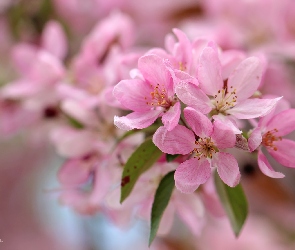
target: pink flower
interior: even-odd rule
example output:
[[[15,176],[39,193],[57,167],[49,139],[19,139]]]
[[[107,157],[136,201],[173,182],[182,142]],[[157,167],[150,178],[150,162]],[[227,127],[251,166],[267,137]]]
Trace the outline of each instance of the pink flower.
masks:
[[[46,113],[46,109],[57,106],[59,99],[56,93],[56,87],[61,80],[65,77],[66,71],[62,62],[67,52],[67,43],[65,35],[60,24],[54,21],[49,21],[46,25],[44,30],[40,38],[40,46],[26,43],[20,43],[15,46],[12,52],[12,59],[15,66],[21,74],[20,78],[5,85],[1,90],[1,96],[5,99],[21,101],[21,105],[27,109],[41,114]]]
[[[222,180],[228,185],[232,187],[237,185],[239,183],[240,175],[237,161],[231,154],[223,152],[221,150],[234,147],[236,139],[235,135],[229,127],[218,121],[215,121],[212,126],[212,123],[206,116],[191,108],[185,108],[183,113],[188,124],[194,132],[181,125],[177,125],[174,130],[169,131],[164,127],[159,128],[154,135],[153,140],[157,147],[159,147],[164,153],[173,154],[182,154],[184,155],[192,153],[194,157],[180,164],[175,173],[175,182],[176,186],[181,192],[188,193],[194,192],[198,187],[201,184],[205,183],[211,175],[211,167],[217,167],[217,170]]]
[[[188,38],[185,33],[178,29],[173,29],[173,32],[178,40],[177,42],[174,37],[170,33],[166,37],[166,50],[159,48],[154,48],[148,51],[147,54],[154,54],[159,56],[164,59],[166,59],[165,62],[170,71],[175,84],[180,81],[184,81],[194,83],[192,84],[198,85],[197,74],[197,68],[196,66],[198,63],[200,53],[206,45],[207,45],[208,41],[204,39],[196,39],[195,41],[191,42]]]
[[[110,172],[106,168],[105,160],[96,154],[91,154],[84,157],[71,159],[67,160],[60,169],[58,176],[62,191],[59,198],[62,204],[73,207],[78,212],[84,214],[93,214],[97,212],[101,209],[104,197],[108,191],[110,184]]]
[[[130,223],[130,219],[132,218],[132,214],[136,213],[141,218],[150,221],[151,211],[155,193],[163,176],[175,169],[176,165],[175,163],[163,163],[157,162],[154,167],[145,172],[137,181],[133,193],[121,204],[119,204],[120,191],[119,188],[113,190],[106,198],[107,205],[112,218],[118,225],[118,221],[122,223],[122,221]],[[204,225],[205,210],[201,199],[199,195],[195,193],[189,194],[181,194],[178,190],[174,190],[172,194],[170,202],[165,210],[157,233],[163,235],[169,233],[172,227],[174,220],[174,214],[178,214],[179,218],[190,228],[193,234],[200,235],[202,229]]]
[[[24,75],[28,75],[28,72],[34,67],[36,59],[38,56],[38,52],[46,52],[50,54],[57,59],[62,60],[64,59],[66,55],[68,50],[67,45],[67,41],[66,36],[61,26],[58,22],[54,21],[49,21],[46,25],[44,29],[40,38],[40,46],[35,45],[27,43],[19,43],[13,48],[12,53],[12,59],[14,64],[19,72]]]
[[[77,131],[64,128],[56,131],[52,138],[57,147],[58,153],[68,158],[61,168],[58,174],[59,181],[61,185],[60,201],[65,205],[73,207],[77,212],[85,214],[93,214],[102,210],[112,217],[113,215],[104,205],[113,189],[121,181],[122,171],[122,161],[126,162],[134,150],[134,145],[138,145],[144,138],[139,134],[131,136],[126,140],[117,145],[116,149],[113,152],[110,148],[111,140],[110,136],[107,141],[101,142],[96,138],[103,137],[98,134],[91,133],[91,131],[83,130]],[[124,220],[129,222],[129,218],[125,212],[123,216],[115,215],[120,221]],[[131,215],[133,207],[128,207],[128,211]],[[118,204],[120,199],[116,196],[116,204]],[[102,145],[100,148],[98,144]]]
[[[0,114],[5,121],[5,125],[10,127],[11,132],[16,132],[16,128],[24,127],[30,125],[40,125],[37,127],[50,128],[46,125],[57,125],[56,120],[60,121],[61,116],[58,107],[59,98],[56,92],[56,87],[60,81],[65,77],[65,69],[59,60],[51,54],[43,50],[37,51],[35,57],[30,59],[34,61],[29,65],[28,69],[22,77],[12,82],[8,83],[0,90],[1,102],[8,103],[14,103],[14,109],[13,116],[6,116],[5,111]],[[4,108],[8,108],[5,104]]]
[[[58,85],[58,91],[64,102],[75,102],[79,105],[83,106],[93,113],[100,106],[105,104],[115,106],[119,104],[112,94],[113,87],[121,80],[129,77],[129,72],[132,68],[136,67],[139,56],[144,53],[127,53],[134,41],[134,32],[132,20],[127,16],[119,12],[115,12],[98,23],[84,39],[79,53],[75,56],[71,64],[71,78],[66,80],[74,84],[71,85],[67,83]]]
[[[174,37],[170,34],[166,36],[166,50],[159,48],[154,48],[147,52],[147,54],[155,54],[161,57],[170,61],[171,65],[174,69],[179,70],[190,73],[192,68],[193,71],[195,68],[193,64],[193,48],[192,44],[188,38],[187,37],[185,33],[178,29],[173,29],[173,33],[174,33],[178,40],[178,42],[175,41]],[[168,52],[165,51],[167,50]]]
[[[228,73],[224,74],[218,55],[215,44],[209,42],[209,46],[204,49],[200,57],[198,72],[199,87],[189,83],[181,83],[176,86],[176,91],[178,98],[186,104],[193,107],[201,112],[206,114],[210,112],[215,120],[220,120],[228,124],[236,133],[240,133],[235,124],[235,119],[249,119],[265,115],[273,109],[280,98],[270,99],[261,99],[253,98],[249,99],[257,89],[259,85],[263,70],[262,64],[257,57],[249,57],[244,60],[229,74],[228,79],[223,79]]]
[[[106,152],[110,149],[112,144],[111,140],[107,141],[102,141],[101,136],[98,132],[93,130],[79,129],[75,129],[69,126],[59,126],[51,131],[50,136],[51,141],[55,147],[59,155],[70,158],[80,158],[86,155],[92,154],[95,152]]]
[[[252,132],[249,139],[249,147],[252,152],[260,146],[260,145],[265,147],[272,157],[278,162],[286,167],[295,168],[295,160],[294,156],[295,150],[295,142],[291,140],[282,138],[284,136],[290,133],[295,130],[295,109],[288,109],[275,114],[271,114],[265,117],[261,118],[259,122],[257,127]],[[275,172],[269,163],[265,155],[262,152],[260,147],[258,153],[258,163],[259,167],[264,174],[270,177],[275,178],[282,178],[285,176],[281,173]]]
[[[150,126],[158,117],[162,117],[162,121],[167,130],[172,130],[178,123],[180,115],[180,104],[175,96],[173,88],[173,81],[170,72],[166,67],[163,59],[155,55],[147,55],[140,58],[138,62],[138,66],[139,70],[142,75],[142,79],[136,79],[124,80],[118,83],[114,88],[113,93],[122,106],[133,111],[132,113],[122,117],[115,116],[114,121],[115,125],[121,129],[126,130],[130,130],[135,128],[140,129]]]

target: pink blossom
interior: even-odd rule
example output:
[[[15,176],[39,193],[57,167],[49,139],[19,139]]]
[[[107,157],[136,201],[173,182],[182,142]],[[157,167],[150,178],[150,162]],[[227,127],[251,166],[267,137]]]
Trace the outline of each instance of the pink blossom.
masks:
[[[166,50],[159,48],[154,48],[147,52],[147,54],[155,54],[161,57],[170,61],[172,67],[176,70],[180,70],[186,72],[191,72],[192,69],[193,71],[193,47],[191,42],[187,37],[185,33],[178,29],[173,29],[173,33],[174,33],[178,40],[178,42],[175,41],[174,37],[171,36],[173,35],[167,35],[166,38]]]
[[[198,72],[199,87],[189,83],[179,83],[176,87],[176,92],[179,99],[188,105],[193,107],[201,112],[206,114],[210,112],[215,120],[220,120],[231,126],[235,133],[240,133],[235,124],[235,119],[249,119],[265,115],[273,109],[280,98],[270,99],[264,99],[250,98],[258,88],[263,70],[262,64],[257,57],[249,57],[242,61],[231,73],[226,80],[222,78],[228,74],[222,74],[222,66],[217,54],[216,47],[213,43],[209,43],[209,46],[204,49],[200,57]]]
[[[290,133],[295,130],[295,109],[288,109],[282,111],[278,113],[272,113],[265,117],[261,118],[256,128],[252,132],[249,139],[249,147],[252,152],[259,147],[258,152],[258,163],[259,167],[264,174],[270,177],[275,178],[281,178],[285,176],[281,173],[275,172],[268,161],[266,157],[262,152],[260,145],[265,147],[272,157],[278,162],[286,167],[295,168],[294,158],[295,146],[295,142],[291,140],[283,138],[282,137]]]
[[[112,193],[113,186],[120,182],[122,171],[119,159],[127,160],[130,155],[133,151],[134,145],[142,141],[142,137],[137,135],[129,138],[117,146],[113,153],[110,147],[112,141],[110,137],[108,142],[103,143],[99,135],[87,130],[72,130],[64,128],[65,129],[55,130],[53,134],[54,143],[57,145],[58,152],[62,155],[68,158],[61,168],[58,174],[58,178],[61,185],[61,190],[59,198],[62,204],[72,207],[78,212],[84,214],[94,214],[100,211],[105,213],[110,216],[114,215],[104,205]],[[125,220],[118,213],[117,217],[119,221]],[[119,197],[116,196],[116,202],[119,203]],[[129,222],[129,216],[125,219]]]
[[[105,133],[98,134],[88,130],[76,130],[68,128],[61,128],[52,132],[52,139],[57,148],[59,154],[68,158],[61,168],[58,174],[59,181],[61,185],[60,190],[61,190],[59,198],[62,204],[69,206],[76,210],[77,212],[85,214],[94,214],[101,211],[111,217],[119,226],[124,220],[129,223],[130,217],[126,217],[126,213],[118,214],[114,215],[110,208],[105,206],[108,199],[115,199],[116,204],[119,203],[119,198],[116,193],[112,198],[114,186],[120,183],[122,172],[121,160],[125,162],[134,150],[134,144],[138,145],[143,139],[142,135],[137,134],[130,137],[118,145],[114,151],[111,150],[113,145],[113,137]],[[132,215],[132,208],[128,206],[128,210]],[[103,141],[107,136],[110,136],[104,141]]]
[[[198,63],[200,53],[205,46],[207,45],[208,41],[204,39],[197,39],[192,42],[189,40],[185,33],[180,30],[175,28],[173,32],[178,40],[177,42],[172,34],[168,34],[166,37],[166,50],[159,48],[154,48],[148,51],[146,54],[154,54],[159,56],[164,59],[166,64],[170,70],[175,84],[181,81],[189,82],[198,85],[197,74],[197,68],[196,66]]]
[[[147,55],[140,58],[138,62],[138,69],[142,75],[142,79],[136,79],[124,80],[118,83],[114,88],[113,94],[124,108],[135,111],[128,115],[121,117],[115,116],[114,121],[115,125],[121,129],[126,130],[130,130],[135,128],[140,129],[150,126],[158,117],[162,117],[162,121],[168,130],[172,130],[178,123],[180,115],[180,104],[175,97],[173,87],[173,81],[170,72],[167,68],[162,58],[155,55]]]
[[[23,122],[19,119],[20,125],[15,124],[16,120],[16,117],[11,116],[11,123],[5,116],[7,126],[9,124],[14,127],[18,127],[25,126],[30,119],[31,125],[40,123],[44,125],[48,124],[48,122],[43,123],[43,118],[50,118],[51,122],[55,118],[60,118],[58,106],[59,97],[58,97],[55,89],[59,81],[64,78],[65,69],[59,60],[51,54],[43,50],[39,50],[36,54],[32,64],[29,67],[25,74],[20,78],[14,81],[8,83],[1,89],[0,94],[1,98],[5,103],[14,102],[18,106],[18,116],[28,116]]]
[[[100,135],[97,131],[84,129],[76,129],[69,126],[60,126],[51,131],[50,137],[51,141],[54,145],[59,155],[69,158],[80,158],[95,152],[108,152],[112,145],[112,140],[103,141]]]
[[[162,177],[169,172],[175,169],[176,165],[175,163],[162,162],[162,163],[157,162],[154,167],[150,169],[140,176],[134,188],[134,192],[121,204],[119,204],[119,199],[120,193],[119,187],[110,193],[106,199],[109,211],[113,219],[116,223],[120,222],[122,227],[122,222],[129,223],[132,213],[136,213],[136,215],[145,220],[150,221],[151,212],[154,196]],[[198,194],[181,194],[178,190],[174,190],[172,194],[171,199],[163,215],[158,232],[159,235],[165,235],[170,231],[174,221],[174,214],[177,214],[180,218],[191,230],[194,235],[200,235],[202,229],[204,225],[204,220],[205,210],[202,202]]]
[[[70,206],[78,212],[84,214],[93,214],[99,211],[102,207],[103,199],[107,193],[110,185],[110,173],[107,171],[105,162],[103,158],[95,153],[81,158],[75,158],[67,160],[59,170],[58,176],[61,186],[61,193],[59,198],[62,204]]]
[[[236,138],[233,132],[229,127],[218,121],[216,121],[212,124],[208,118],[199,112],[191,108],[184,108],[184,115],[188,124],[194,132],[181,125],[177,125],[174,130],[169,131],[164,127],[160,127],[153,136],[153,141],[164,153],[173,154],[193,154],[194,157],[180,164],[175,173],[175,183],[177,188],[184,193],[190,193],[195,191],[199,185],[204,183],[211,177],[211,168],[216,167],[221,179],[228,185],[232,187],[238,184],[240,179],[240,174],[237,161],[231,154],[225,152],[221,152],[221,150],[234,147]]]
[[[49,52],[53,55],[62,60],[65,59],[68,50],[67,39],[66,35],[62,27],[58,22],[54,21],[49,21],[44,28],[41,38],[41,48]]]
[[[184,32],[178,29],[173,29],[173,31],[178,40],[177,43],[172,35],[166,35],[166,49],[168,52],[162,49],[152,49],[147,53],[160,55],[159,56],[169,60],[171,65],[176,72],[176,76],[181,71],[184,76],[186,71],[192,78],[198,78],[198,67],[195,66],[199,64],[199,58],[203,51],[208,45],[208,40],[204,38],[197,38],[191,42],[187,36]],[[228,50],[224,51],[218,50],[218,54],[222,69],[222,79],[227,80],[230,74],[238,65],[245,58],[245,54],[243,51],[235,50]],[[191,82],[198,85],[197,79],[191,79]],[[210,44],[215,47],[218,47],[211,42]]]
[[[118,103],[112,95],[113,86],[121,80],[129,77],[129,71],[136,66],[140,53],[134,52],[127,53],[133,43],[133,35],[134,33],[132,20],[126,15],[119,12],[115,12],[97,24],[90,33],[83,41],[80,51],[74,58],[71,65],[71,77],[67,79],[65,83],[58,85],[58,92],[63,100],[63,102],[74,102],[78,105],[85,107],[85,111],[90,113],[102,105],[119,106]],[[73,82],[73,85],[68,84]]]
[[[20,78],[5,85],[1,90],[1,96],[6,99],[21,101],[21,105],[25,106],[27,109],[43,113],[42,112],[48,107],[56,107],[59,98],[57,97],[55,87],[65,76],[65,68],[61,61],[65,56],[67,52],[67,43],[65,35],[59,23],[50,20],[46,25],[41,37],[41,42],[40,46],[26,43],[20,43],[14,47],[12,54],[12,58],[15,65],[21,76]]]
[[[126,15],[125,15],[120,12],[114,12],[114,13],[96,24],[95,26],[83,41],[80,52],[75,57],[72,64],[75,80],[77,80],[83,84],[92,79],[94,74],[98,75],[102,78],[106,78],[100,76],[104,66],[108,63],[109,57],[113,52],[114,48],[117,55],[130,48],[134,41],[134,27],[132,20]],[[105,79],[101,79],[102,82]]]
[[[38,51],[39,52],[44,51],[50,54],[60,60],[64,59],[67,53],[68,48],[67,47],[67,41],[66,36],[61,26],[58,22],[54,21],[49,21],[44,28],[40,38],[40,44],[38,45],[26,43],[19,43],[13,47],[12,54],[12,58],[13,62],[17,69],[21,74],[26,75],[29,70],[34,66]]]

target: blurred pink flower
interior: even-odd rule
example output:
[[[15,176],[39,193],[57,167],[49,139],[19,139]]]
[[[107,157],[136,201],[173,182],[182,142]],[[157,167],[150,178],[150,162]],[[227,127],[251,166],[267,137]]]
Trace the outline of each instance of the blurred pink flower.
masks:
[[[68,50],[67,39],[65,34],[61,25],[56,21],[50,20],[45,26],[40,38],[40,44],[31,44],[22,42],[17,44],[13,47],[11,57],[12,55],[12,60],[16,68],[22,75],[26,76],[31,71],[35,64],[36,57],[38,57],[38,53],[44,51],[50,54],[54,57],[61,61],[65,58]]]
[[[59,198],[60,202],[64,205],[70,206],[79,213],[91,215],[96,213],[102,209],[103,199],[109,190],[110,182],[110,174],[106,167],[106,162],[102,157],[96,154],[90,154],[80,158],[73,158],[66,161],[60,169],[58,175],[59,181],[61,185],[61,192]]]
[[[274,226],[273,222],[262,216],[254,215],[250,215],[247,220],[242,231],[238,238],[234,234],[227,219],[221,219],[208,221],[203,231],[203,233],[195,242],[196,249],[221,249],[234,250],[257,249],[282,250],[290,250],[294,248],[294,242],[288,240],[285,234],[276,226]]]

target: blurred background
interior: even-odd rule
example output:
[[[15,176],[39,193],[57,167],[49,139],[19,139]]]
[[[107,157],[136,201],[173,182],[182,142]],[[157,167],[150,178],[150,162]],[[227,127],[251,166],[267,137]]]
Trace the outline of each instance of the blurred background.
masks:
[[[222,49],[241,49],[250,54],[264,53],[269,61],[261,89],[269,94],[283,95],[294,108],[295,71],[295,2],[291,0],[244,0],[240,1],[228,0],[164,0],[160,1],[148,0],[0,0],[0,87],[18,78],[21,74],[17,68],[18,64],[14,57],[15,48],[20,44],[29,44],[33,46],[40,46],[40,38],[48,21],[55,20],[62,26],[67,38],[68,51],[62,62],[68,67],[72,58],[77,54],[84,40],[96,25],[113,13],[119,11],[129,16],[134,26],[134,37],[133,46],[146,50],[153,47],[165,47],[165,36],[176,27],[181,28],[192,40],[196,37],[204,37],[215,40]],[[102,212],[86,215],[80,214],[70,207],[62,205],[59,199],[60,185],[57,179],[58,170],[66,159],[57,154],[55,149],[48,139],[49,128],[52,126],[50,118],[44,123],[36,125],[35,119],[29,119],[30,113],[18,113],[10,99],[0,100],[0,108],[0,245],[1,250],[100,250],[148,249],[149,224],[141,219],[134,219],[126,226],[118,227]],[[200,236],[194,236],[177,217],[169,234],[157,237],[150,249],[291,249],[295,249],[295,170],[284,168],[273,161],[274,168],[287,176],[283,179],[272,179],[263,175],[259,170],[255,159],[249,155],[234,152],[239,160],[242,176],[242,183],[249,202],[250,214],[239,238],[236,239],[226,218],[221,216],[206,215],[206,224]],[[30,57],[23,56],[25,64],[30,64]],[[47,118],[52,114],[51,110],[47,110]],[[288,136],[295,139],[294,133]]]

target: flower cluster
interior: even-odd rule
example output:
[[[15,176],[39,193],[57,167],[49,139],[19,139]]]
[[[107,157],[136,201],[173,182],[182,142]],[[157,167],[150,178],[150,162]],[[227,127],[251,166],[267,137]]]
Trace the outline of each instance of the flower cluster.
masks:
[[[153,137],[153,142],[164,153],[174,155],[185,155],[187,160],[181,163],[175,171],[175,183],[180,192],[191,193],[210,178],[212,170],[216,168],[222,180],[232,188],[240,182],[240,173],[237,161],[233,155],[227,152],[227,149],[236,147],[245,149],[252,152],[261,145],[271,149],[270,153],[280,163],[288,167],[292,167],[293,156],[290,156],[295,149],[293,141],[282,140],[281,136],[289,133],[295,129],[293,109],[289,109],[279,114],[266,124],[265,119],[275,112],[275,107],[282,97],[266,98],[262,95],[256,98],[255,94],[258,90],[264,72],[265,62],[258,56],[247,57],[242,51],[222,51],[213,41],[195,40],[191,43],[186,35],[176,28],[174,32],[178,39],[173,45],[170,53],[164,50],[154,49],[148,52],[138,60],[138,69],[133,79],[123,80],[114,87],[113,93],[122,106],[134,111],[126,116],[115,117],[114,121],[116,126],[122,129],[143,129],[154,123],[157,118],[161,117],[163,125],[158,128]],[[253,131],[242,131],[246,123],[261,117],[258,126]],[[258,156],[260,168],[265,172],[267,167],[271,172],[271,167],[259,150]],[[246,138],[242,135],[242,132],[250,133],[249,146]],[[273,175],[272,177],[282,177],[282,175]]]
[[[277,171],[273,160],[286,167],[295,168],[295,143],[289,136],[295,129],[295,118],[294,99],[289,98],[294,88],[287,78],[287,59],[295,62],[295,55],[286,55],[293,32],[285,30],[281,37],[287,48],[280,52],[270,44],[265,44],[258,49],[255,30],[239,36],[235,31],[249,24],[247,18],[234,26],[218,22],[218,17],[225,15],[221,6],[214,7],[213,0],[200,4],[208,11],[204,15],[214,12],[218,25],[208,33],[205,23],[199,22],[198,26],[203,32],[202,37],[190,25],[196,25],[195,20],[182,22],[182,28],[173,28],[173,33],[166,36],[165,48],[154,47],[148,43],[153,38],[145,39],[146,43],[140,43],[146,35],[137,34],[135,21],[120,11],[112,12],[109,16],[99,21],[83,39],[77,53],[73,53],[73,45],[59,22],[51,20],[46,23],[36,42],[26,41],[14,44],[11,48],[11,61],[18,76],[0,87],[0,135],[7,137],[29,131],[30,143],[51,143],[59,156],[65,160],[58,172],[58,198],[62,204],[70,206],[78,213],[92,215],[100,211],[117,225],[122,227],[130,224],[135,216],[151,222],[151,232],[165,234],[171,229],[175,213],[190,229],[194,235],[200,235],[206,220],[206,214],[224,215],[228,206],[221,197],[220,187],[236,194],[246,203],[240,183],[243,176],[240,155],[253,156],[262,174],[272,178],[283,178],[284,174]],[[88,20],[73,2],[72,9],[63,14],[65,20],[73,23],[73,30],[78,33],[97,19],[93,9],[88,6]],[[152,21],[149,27],[139,16],[152,14],[143,5],[139,15],[134,17],[146,32],[155,28]],[[264,21],[266,36],[280,32]],[[110,5],[103,3],[103,9],[122,5],[122,1],[111,1]],[[62,12],[61,3],[66,6],[72,1],[54,1],[57,10]],[[221,29],[232,34],[231,39],[217,31]],[[233,21],[239,18],[229,10],[230,17]],[[124,7],[132,14],[133,9],[131,4]],[[224,6],[231,5],[229,0],[223,0]],[[238,209],[247,211],[247,204]],[[237,12],[241,12],[240,7],[234,5]],[[97,0],[91,6],[102,4]],[[246,9],[247,17],[252,9]],[[156,13],[156,18],[160,18],[162,14]],[[84,22],[78,22],[82,15]],[[244,217],[239,223],[244,224]],[[282,62],[276,58],[283,58]]]

